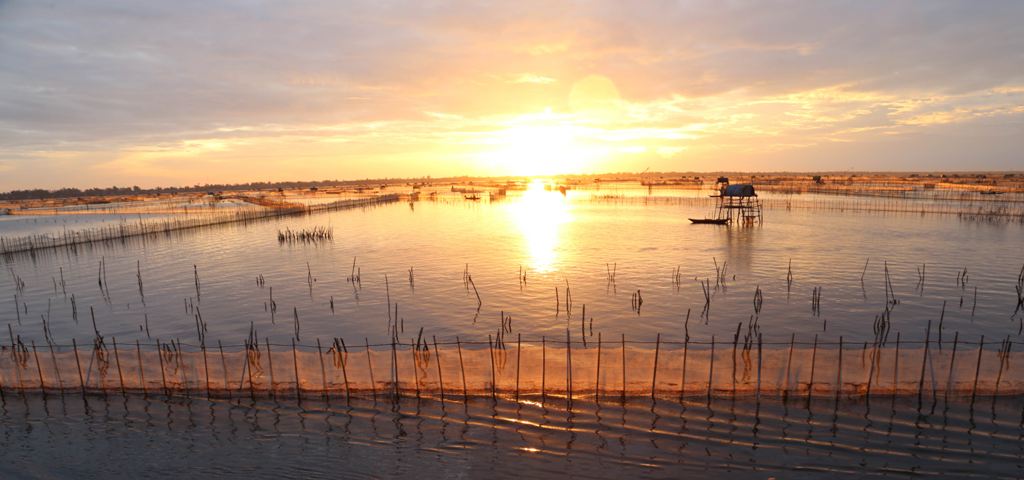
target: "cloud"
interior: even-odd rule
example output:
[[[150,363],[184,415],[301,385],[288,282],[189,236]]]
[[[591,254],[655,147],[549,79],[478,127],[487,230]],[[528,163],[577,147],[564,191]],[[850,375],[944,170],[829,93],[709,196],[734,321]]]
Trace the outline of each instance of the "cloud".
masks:
[[[715,168],[725,162],[740,168],[763,169],[758,151],[780,152],[771,165],[785,170],[818,145],[827,145],[829,157],[885,156],[894,169],[936,169],[926,157],[902,150],[919,144],[892,142],[887,137],[923,138],[939,128],[962,127],[961,141],[978,168],[1005,166],[1006,153],[1024,145],[1020,131],[1024,89],[1024,2],[987,1],[984,8],[956,1],[689,2],[523,2],[428,4],[419,2],[311,1],[285,4],[187,0],[170,4],[107,0],[58,2],[0,2],[0,160],[7,166],[0,189],[85,182],[130,182],[143,175],[157,183],[176,161],[210,161],[219,181],[243,181],[238,171],[267,176],[384,176],[426,171],[440,175],[470,170],[482,174],[465,139],[500,133],[513,120],[551,111],[591,143],[631,152],[618,163],[612,152],[600,165],[618,170],[643,169],[649,160],[665,159],[664,169]],[[612,115],[574,116],[569,96],[574,83],[597,76],[607,79],[618,93]],[[309,169],[270,158],[305,149]],[[59,161],[64,175],[41,175],[36,171]],[[152,156],[144,163],[117,163],[142,152]],[[396,152],[395,144],[414,151]]]

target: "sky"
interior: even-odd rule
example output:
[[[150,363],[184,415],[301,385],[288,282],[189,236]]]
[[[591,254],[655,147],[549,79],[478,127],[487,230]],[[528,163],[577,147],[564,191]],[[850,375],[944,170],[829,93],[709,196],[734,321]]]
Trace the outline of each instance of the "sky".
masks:
[[[122,0],[0,0],[0,190],[123,185],[158,186],[229,182],[469,175],[510,175],[658,171],[1024,170],[1024,1],[644,1],[640,2],[524,0],[514,2],[177,0],[169,3]]]

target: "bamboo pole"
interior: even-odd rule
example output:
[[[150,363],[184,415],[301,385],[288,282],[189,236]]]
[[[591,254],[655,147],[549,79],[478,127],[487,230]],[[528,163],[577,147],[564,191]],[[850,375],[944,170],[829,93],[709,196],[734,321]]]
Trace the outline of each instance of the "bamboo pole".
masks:
[[[327,386],[327,382],[324,359],[323,358],[323,353],[321,343],[318,336],[317,339],[317,348],[321,369],[322,389],[323,391],[322,396],[329,404],[330,400],[328,389]]]
[[[689,336],[687,333],[684,339],[684,344],[682,366],[681,378],[680,387],[680,393],[679,398],[680,404],[683,404],[684,397],[686,386],[686,380],[688,353]]]
[[[658,333],[656,340],[656,348],[654,358],[654,363],[653,368],[652,379],[651,396],[653,402],[656,398],[657,376],[658,364],[660,349],[660,333]]]
[[[343,338],[340,338],[343,350],[342,352],[339,352],[341,366],[343,374],[343,380],[345,385],[346,401],[346,405],[351,405],[351,395],[349,382],[347,374],[347,349],[345,346]]]
[[[465,370],[462,352],[461,346],[461,342],[460,338],[456,335],[457,346],[460,365],[461,377],[462,377],[463,393],[464,399],[468,399],[468,391],[466,379]]]
[[[276,394],[274,377],[271,347],[269,341],[269,337],[265,337],[265,347],[267,354],[268,359],[269,381],[269,391],[271,398],[276,400]]]
[[[39,379],[40,385],[40,389],[45,401],[46,395],[45,384],[42,373],[37,351],[36,346],[33,339],[31,343],[35,362]]]
[[[161,346],[159,338],[156,341],[157,348],[158,358],[160,365],[160,369],[163,388],[165,396],[170,396],[167,384]]]
[[[441,362],[436,336],[432,336],[434,346],[434,350],[437,368],[439,386],[442,405],[444,404],[444,386],[442,373]],[[518,366],[517,368],[517,401],[518,399]]]
[[[377,397],[376,387],[376,383],[374,378],[372,360],[370,350],[370,346],[368,342],[368,338],[364,337],[366,347],[366,351],[368,364],[368,368],[371,380],[371,390],[374,403],[376,403]]]
[[[596,368],[595,391],[595,402],[598,403],[600,402],[600,380],[601,376],[600,371],[601,361],[602,343],[601,332],[598,332],[597,351],[597,364]]]
[[[715,351],[715,337],[716,336],[712,335],[711,340],[710,361],[708,378],[707,393],[707,399],[709,406],[712,398],[713,383]]]
[[[141,352],[141,348],[140,344],[138,340],[136,340],[137,352],[137,356],[139,367],[140,383],[142,386],[144,398],[148,396],[148,391],[145,380],[144,369]]]
[[[297,402],[301,403],[301,386],[298,368],[297,354],[295,342],[294,337],[291,340],[291,346],[293,357],[293,362],[296,394]]]
[[[493,346],[492,337],[489,333],[488,337],[488,341],[491,371],[491,393],[492,399],[496,399],[496,383],[495,366],[494,351]]]
[[[80,388],[84,400],[86,393],[86,388],[83,373],[81,368],[81,364],[77,347],[76,339],[72,338],[74,354],[75,356],[78,374],[80,381]]]
[[[520,371],[521,349],[521,333],[517,333],[517,345],[516,368],[515,397],[516,402],[520,401],[519,400],[520,388]]]
[[[123,396],[127,398],[127,395],[123,376],[119,358],[119,354],[116,339],[115,337],[112,337],[112,341],[115,357],[115,361],[117,368],[121,391]],[[35,348],[34,343],[33,344],[33,348]]]

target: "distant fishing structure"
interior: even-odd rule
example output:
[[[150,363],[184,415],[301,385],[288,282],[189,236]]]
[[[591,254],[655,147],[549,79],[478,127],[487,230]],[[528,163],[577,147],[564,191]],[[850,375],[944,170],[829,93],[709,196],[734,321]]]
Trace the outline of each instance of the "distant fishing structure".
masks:
[[[715,186],[717,193],[709,197],[717,199],[714,218],[689,218],[693,224],[715,224],[724,225],[733,224],[746,225],[761,224],[763,220],[762,209],[762,204],[759,199],[753,184],[730,184],[729,177],[718,177]]]

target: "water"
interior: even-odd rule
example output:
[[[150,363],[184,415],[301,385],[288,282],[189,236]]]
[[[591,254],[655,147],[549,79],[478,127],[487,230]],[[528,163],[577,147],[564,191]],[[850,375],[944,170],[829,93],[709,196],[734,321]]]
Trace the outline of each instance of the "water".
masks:
[[[215,477],[240,478],[365,478],[397,477],[526,478],[565,476],[588,478],[668,477],[792,478],[861,477],[868,475],[1015,478],[1020,475],[1022,453],[1021,399],[984,400],[974,406],[955,403],[920,413],[910,403],[877,398],[870,406],[862,402],[782,402],[771,398],[756,406],[743,402],[632,402],[626,405],[577,402],[570,412],[558,403],[543,405],[484,400],[461,403],[406,400],[398,404],[361,402],[348,406],[309,401],[297,404],[132,396],[80,397],[76,395],[16,398],[9,396],[0,411],[0,447],[5,451],[0,473],[4,478]]]
[[[833,340],[842,335],[849,342],[871,340],[873,319],[886,308],[884,266],[887,262],[898,303],[891,312],[892,328],[908,338],[923,338],[926,322],[942,323],[947,336],[958,330],[967,337],[1019,338],[1020,316],[1013,317],[1016,300],[1014,284],[1023,262],[1022,225],[966,222],[949,215],[891,214],[767,208],[763,225],[750,228],[690,225],[686,217],[704,216],[707,208],[627,196],[615,201],[594,199],[594,192],[573,191],[567,196],[533,189],[496,202],[472,202],[450,195],[426,201],[214,227],[83,247],[77,251],[55,250],[4,258],[7,274],[0,277],[0,320],[24,338],[43,340],[42,317],[48,317],[56,341],[92,338],[91,306],[100,332],[126,342],[160,337],[196,342],[194,303],[208,326],[207,338],[239,342],[253,325],[261,335],[283,343],[293,336],[296,311],[304,339],[339,337],[377,341],[388,339],[389,314],[397,303],[399,335],[404,338],[418,335],[480,339],[499,330],[501,313],[512,317],[513,330],[527,337],[577,335],[627,335],[632,339],[681,338],[689,309],[688,331],[693,339],[730,338],[740,322],[752,322],[755,289],[763,291],[763,304],[757,322],[767,341],[818,335]],[[277,230],[331,225],[334,241],[320,244],[279,244]],[[698,280],[710,280],[712,299],[708,315],[703,315],[704,293]],[[821,287],[820,314],[811,311],[812,290]],[[105,263],[106,300],[99,287],[100,263]],[[349,282],[354,257],[361,282]],[[725,267],[724,284],[716,283],[716,265]],[[634,312],[632,297],[639,290],[644,304]],[[138,289],[137,267],[143,278],[145,305]],[[566,315],[566,288],[572,299],[571,316]],[[71,296],[75,296],[79,321],[73,320]],[[199,271],[200,290],[197,298],[193,266]],[[278,312],[269,313],[270,289]],[[919,286],[918,269],[924,265],[925,281]],[[16,290],[16,277],[25,283],[23,292]],[[786,283],[791,261],[793,281]],[[472,285],[462,279],[468,270]]]
[[[849,199],[822,195],[767,195],[764,225],[749,227],[692,226],[686,218],[706,216],[710,206],[698,190],[603,188],[599,190],[511,192],[506,199],[470,201],[445,190],[416,202],[224,225],[4,257],[0,286],[0,321],[24,341],[45,345],[44,318],[56,344],[90,344],[96,330],[123,345],[179,338],[195,351],[198,315],[207,324],[206,340],[238,346],[253,328],[283,350],[296,334],[297,313],[301,351],[314,352],[317,338],[346,337],[351,345],[389,342],[391,325],[404,341],[422,335],[448,343],[457,336],[477,349],[502,328],[501,315],[511,316],[511,333],[535,344],[542,337],[564,339],[567,328],[575,340],[627,336],[645,360],[658,333],[664,342],[680,342],[686,331],[694,341],[730,341],[737,329],[759,328],[766,341],[846,340],[855,362],[857,342],[872,341],[875,318],[891,307],[892,330],[907,340],[922,339],[931,320],[931,339],[959,331],[961,341],[1020,339],[1022,320],[1014,287],[1024,259],[1021,223],[963,221],[954,215],[909,213],[923,205],[948,209],[942,200]],[[235,477],[572,476],[595,478],[638,476],[736,476],[742,478],[895,475],[1018,477],[1023,453],[1020,397],[967,399],[931,395],[920,409],[915,398],[864,397],[782,402],[777,396],[725,398],[704,402],[576,402],[570,412],[559,399],[545,404],[472,398],[466,403],[405,399],[397,404],[354,399],[351,407],[314,401],[213,399],[91,393],[84,401],[74,392],[16,393],[10,380],[0,412],[0,477],[11,478],[176,477],[182,475]],[[2,220],[0,237],[63,231],[62,217]],[[332,226],[333,242],[279,244],[277,230]],[[898,304],[888,303],[884,272],[887,265]],[[122,221],[113,215],[74,215],[86,222]],[[679,353],[663,344],[664,368],[670,370]],[[481,361],[465,367],[486,382],[487,366]],[[992,345],[985,368],[987,377],[999,362]],[[820,311],[811,310],[812,291],[821,288]],[[707,311],[701,280],[708,281],[712,303]],[[758,288],[764,298],[758,315],[753,304]],[[1015,367],[1002,380],[1015,386]],[[314,361],[302,371],[319,374]],[[466,352],[471,360],[487,351]]]

